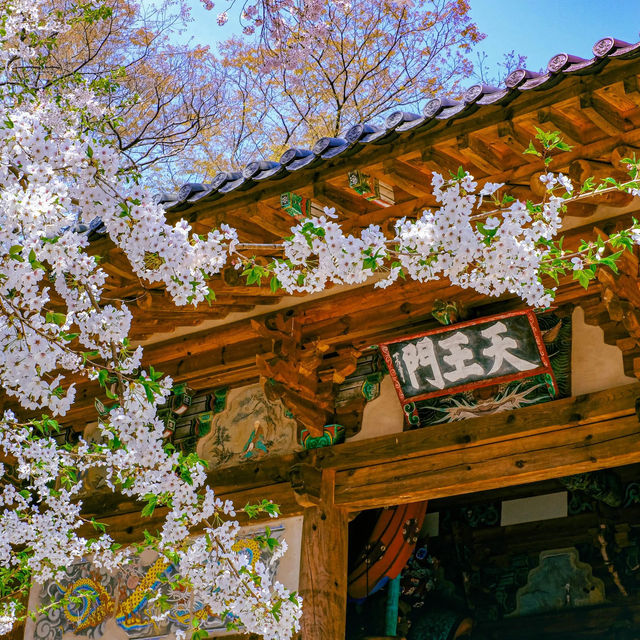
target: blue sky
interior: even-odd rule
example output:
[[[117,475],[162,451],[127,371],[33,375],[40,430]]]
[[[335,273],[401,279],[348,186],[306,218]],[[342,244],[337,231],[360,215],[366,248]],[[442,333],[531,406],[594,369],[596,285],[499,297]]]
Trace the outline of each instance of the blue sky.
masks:
[[[488,62],[495,63],[502,59],[502,54],[513,50],[527,56],[527,67],[533,70],[543,68],[554,54],[564,52],[587,58],[592,57],[591,48],[600,37],[611,36],[630,42],[640,41],[640,0],[470,0],[472,16],[478,26],[488,37],[479,45],[488,55]],[[214,11],[206,11],[199,0],[191,0],[194,20],[190,25],[189,32],[195,42],[211,45],[214,49],[217,42],[239,32],[237,14],[232,16],[225,28],[218,27],[215,21],[216,15],[228,6],[228,0],[215,0],[216,4]]]
[[[533,71],[545,66],[554,54],[564,52],[587,58],[592,57],[591,47],[600,38],[611,36],[633,43],[640,40],[640,0],[470,0],[472,16],[479,28],[487,37],[480,45],[487,53],[492,62],[500,61],[502,54],[513,50],[527,57],[527,67]]]

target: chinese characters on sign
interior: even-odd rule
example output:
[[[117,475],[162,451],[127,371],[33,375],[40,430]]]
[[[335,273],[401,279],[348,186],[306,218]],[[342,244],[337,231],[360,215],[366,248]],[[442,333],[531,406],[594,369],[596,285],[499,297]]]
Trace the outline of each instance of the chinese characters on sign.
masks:
[[[428,332],[382,345],[381,348],[399,394],[401,401],[421,399],[461,391],[465,389],[496,384],[544,373],[551,373],[550,365],[533,311],[525,311],[479,319]]]

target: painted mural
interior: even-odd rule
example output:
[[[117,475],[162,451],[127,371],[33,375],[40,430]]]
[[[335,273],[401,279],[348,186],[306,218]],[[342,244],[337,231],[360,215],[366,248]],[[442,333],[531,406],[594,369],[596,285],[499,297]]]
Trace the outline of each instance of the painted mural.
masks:
[[[543,341],[551,366],[557,387],[557,394],[551,375],[541,374],[488,387],[469,389],[459,393],[406,403],[404,407],[407,428],[411,429],[431,425],[445,423],[497,413],[552,400],[558,397],[568,397],[571,389],[570,371],[571,367],[571,316],[561,317],[551,313],[537,317]]]
[[[126,574],[111,575],[95,567],[89,560],[75,564],[65,569],[64,578],[33,588],[30,597],[30,606],[34,607],[45,603],[58,603],[35,621],[28,621],[24,640],[97,640],[101,639],[142,640],[172,640],[177,630],[186,628],[192,611],[207,617],[205,628],[212,637],[227,635],[225,620],[207,615],[201,604],[192,602],[188,594],[169,594],[170,609],[162,622],[152,621],[152,615],[157,612],[152,598],[163,591],[163,579],[171,576],[175,570],[173,566],[151,552],[144,552],[136,564],[129,568]],[[297,590],[299,567],[302,518],[288,518],[271,528],[271,536],[279,540],[286,538],[288,550],[284,557],[271,564],[270,571],[288,588]],[[264,533],[263,527],[244,527],[241,536],[233,550],[247,556],[248,562],[269,561],[269,550],[261,550],[254,537]]]
[[[263,393],[259,384],[232,390],[228,394],[225,410],[213,416],[209,433],[199,440],[196,452],[213,466],[227,466],[249,461],[255,461],[269,455],[300,449],[297,439],[297,423],[280,401],[270,401]]]

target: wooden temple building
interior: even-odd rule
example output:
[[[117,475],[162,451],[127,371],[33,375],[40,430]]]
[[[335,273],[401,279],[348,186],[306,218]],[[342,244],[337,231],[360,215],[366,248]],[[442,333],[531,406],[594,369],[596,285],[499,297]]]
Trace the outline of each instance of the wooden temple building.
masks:
[[[210,463],[210,483],[220,495],[242,505],[269,497],[281,506],[281,532],[290,545],[281,578],[304,597],[303,640],[382,639],[436,640],[631,639],[640,638],[640,330],[640,253],[625,253],[617,275],[604,267],[586,290],[569,276],[561,280],[553,308],[535,314],[514,297],[489,298],[440,280],[427,284],[404,281],[381,292],[372,286],[334,287],[315,295],[287,296],[266,286],[249,286],[231,266],[211,282],[217,301],[211,306],[175,308],[161,287],[146,286],[133,277],[125,259],[96,226],[91,231],[93,244],[112,280],[106,297],[128,301],[134,316],[132,337],[145,347],[145,360],[179,384],[164,413],[169,435],[177,446],[196,452]],[[576,180],[625,175],[620,159],[640,154],[640,46],[606,38],[595,43],[591,60],[560,53],[552,58],[545,73],[515,70],[502,87],[472,86],[458,101],[440,97],[427,102],[423,114],[392,113],[383,127],[357,123],[340,138],[322,138],[311,150],[289,149],[278,162],[252,161],[240,172],[218,173],[209,184],[186,184],[177,194],[160,196],[170,220],[186,219],[198,233],[225,222],[238,229],[242,241],[264,244],[258,259],[268,259],[274,242],[289,234],[292,218],[333,206],[352,233],[374,223],[389,228],[398,219],[437,205],[429,187],[432,173],[466,168],[480,181],[502,182],[516,199],[542,195],[540,159],[523,153],[539,129],[560,132],[573,149],[555,155],[553,167]],[[640,214],[640,200],[620,192],[573,204],[564,222],[565,248],[621,228]],[[97,490],[86,506],[123,544],[134,540],[163,517],[160,510],[143,520],[139,506]],[[96,420],[93,387],[80,385],[64,437],[90,433]],[[474,369],[450,375],[442,355],[462,335],[472,346]],[[62,619],[28,624],[25,638],[59,640],[74,626]],[[119,626],[118,635],[87,629],[66,637],[166,638],[155,630]],[[427,366],[416,354],[428,342],[440,355]]]

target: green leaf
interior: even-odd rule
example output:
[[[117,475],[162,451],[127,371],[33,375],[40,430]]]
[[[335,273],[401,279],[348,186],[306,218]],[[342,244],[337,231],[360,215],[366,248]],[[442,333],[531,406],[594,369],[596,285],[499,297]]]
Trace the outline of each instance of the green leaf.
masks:
[[[91,350],[93,351],[86,351],[81,353],[83,361],[83,364],[86,364],[87,360],[91,358],[97,357],[100,353],[96,350]]]
[[[13,245],[9,250],[9,254],[10,258],[24,263],[24,259],[21,254],[23,247],[22,245]]]
[[[153,391],[149,385],[145,383],[143,383],[143,389],[144,387],[146,397],[149,402],[152,403],[154,402],[154,396]]]
[[[363,268],[368,269],[372,269],[370,270],[375,271],[377,267],[377,261],[375,257],[371,256],[372,257],[368,257],[363,260]]]
[[[107,386],[105,389],[105,395],[110,399],[117,399],[118,397],[118,395],[110,390]]]
[[[588,288],[589,282],[594,276],[593,272],[589,269],[584,269],[582,270],[578,270],[574,271],[573,279],[578,281],[582,287],[583,286],[586,290]]]
[[[109,376],[109,372],[105,369],[101,369],[98,373],[98,381],[100,385],[100,386],[104,387]]]
[[[209,306],[216,300],[216,295],[214,291],[210,288],[208,288],[208,292],[205,296],[205,300],[206,300]]]
[[[607,266],[612,269],[614,273],[618,273],[618,269],[616,261],[618,260],[624,251],[624,249],[608,256],[604,257],[599,260],[599,264]]]
[[[271,291],[275,293],[276,292],[280,289],[282,285],[278,278],[275,275],[271,277],[270,283],[270,287]]]
[[[153,366],[149,365],[149,375],[152,381],[156,381],[160,379],[163,375],[163,373],[155,370]]]
[[[580,190],[580,193],[584,193],[593,190],[593,189],[595,185],[595,180],[593,176],[592,176],[588,178],[587,178],[583,184]]]
[[[247,503],[243,509],[243,510],[247,515],[250,518],[256,518],[260,511],[258,506]]]
[[[150,517],[153,513],[156,507],[158,499],[158,496],[152,494],[148,494],[147,498],[148,502],[142,510],[141,515],[144,517]]]
[[[532,140],[531,142],[530,140],[528,148],[523,151],[523,154],[536,155],[534,156],[541,157],[542,153],[537,150],[534,146]]]
[[[62,313],[48,312],[46,314],[46,322],[49,323],[55,324],[58,326],[63,326],[66,321],[66,315]]]
[[[254,269],[250,269],[249,273],[247,276],[247,284],[249,285],[253,284],[258,281],[259,281],[259,277]]]
[[[106,525],[97,521],[92,516],[91,521],[91,523],[94,528],[95,529],[103,533],[106,529]]]

